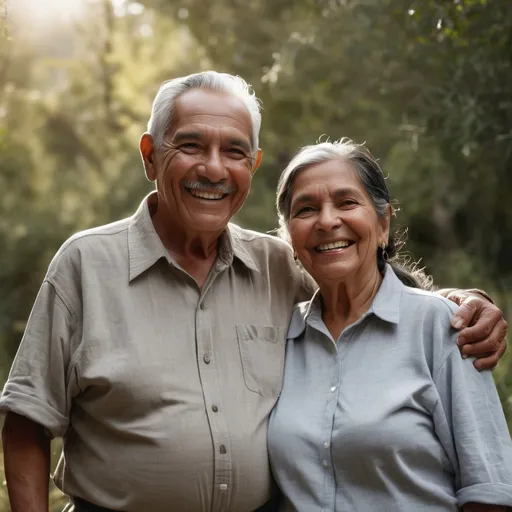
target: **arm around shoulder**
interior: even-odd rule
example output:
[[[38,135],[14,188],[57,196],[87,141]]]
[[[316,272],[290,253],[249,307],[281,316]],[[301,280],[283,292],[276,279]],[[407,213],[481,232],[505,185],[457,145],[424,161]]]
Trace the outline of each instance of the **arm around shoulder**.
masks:
[[[490,369],[495,367],[507,349],[506,338],[508,325],[504,318],[501,310],[495,305],[487,294],[479,290],[444,289],[437,292],[460,306],[451,319],[454,328],[461,329],[458,344],[463,347],[462,352],[467,356],[472,356],[476,357],[475,366],[479,369]]]

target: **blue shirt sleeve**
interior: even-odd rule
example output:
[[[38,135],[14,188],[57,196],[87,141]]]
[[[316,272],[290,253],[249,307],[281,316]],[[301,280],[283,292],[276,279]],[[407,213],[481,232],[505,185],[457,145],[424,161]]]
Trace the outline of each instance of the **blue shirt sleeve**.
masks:
[[[453,348],[455,341],[455,334],[449,341],[452,347],[443,363],[434,375],[434,381],[437,387],[440,399],[435,408],[434,421],[436,432],[444,449],[451,460],[455,469],[457,500],[459,506],[472,502],[505,506],[512,506],[512,443],[498,394],[490,371],[479,372],[475,369],[471,358],[463,359],[457,347]]]

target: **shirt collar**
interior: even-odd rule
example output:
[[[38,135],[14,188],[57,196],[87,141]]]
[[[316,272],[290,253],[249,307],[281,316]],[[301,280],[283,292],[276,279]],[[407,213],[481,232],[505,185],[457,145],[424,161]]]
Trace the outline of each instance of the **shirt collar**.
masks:
[[[383,280],[370,309],[367,313],[373,313],[381,319],[390,323],[398,324],[399,321],[401,296],[405,285],[398,278],[390,265],[386,263],[386,268]]]
[[[239,235],[240,227],[230,223],[223,234],[221,249],[222,250],[221,254],[225,255],[229,266],[232,262],[234,256],[238,259],[248,268],[254,271],[261,273],[261,270],[245,247],[244,244]]]
[[[389,264],[386,264],[386,270],[381,285],[374,298],[372,304],[369,309],[362,317],[373,314],[387,322],[395,324],[399,323],[401,297],[404,285],[398,278]],[[321,321],[321,301],[320,290],[317,290],[310,301],[299,304],[294,310],[288,332],[288,338],[291,339],[299,337],[305,329],[306,324],[310,319],[312,322]]]
[[[135,214],[131,218],[128,229],[129,272],[129,276],[130,282],[156,263],[161,258],[165,258],[170,264],[172,261],[170,257],[154,227],[151,217],[150,208],[150,204],[155,204],[156,200],[156,192],[153,192],[144,198]]]
[[[135,214],[131,218],[128,230],[129,270],[129,276],[130,282],[154,265],[159,259],[164,258],[171,264],[175,264],[162,242],[154,227],[151,217],[150,206],[156,203],[156,192],[152,192],[144,198]],[[240,228],[230,224],[220,238],[219,259],[227,266],[231,266],[234,256],[250,269],[259,272],[261,271],[245,247],[237,232]]]

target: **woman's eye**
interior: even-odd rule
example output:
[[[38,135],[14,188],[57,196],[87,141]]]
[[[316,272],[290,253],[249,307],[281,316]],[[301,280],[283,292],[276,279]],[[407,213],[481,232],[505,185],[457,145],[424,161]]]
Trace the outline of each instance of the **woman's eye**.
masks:
[[[314,208],[311,206],[306,206],[302,207],[296,211],[295,216],[306,215],[314,211]]]
[[[358,204],[357,201],[356,201],[352,199],[348,199],[344,200],[340,203],[342,207],[343,206],[353,206]]]

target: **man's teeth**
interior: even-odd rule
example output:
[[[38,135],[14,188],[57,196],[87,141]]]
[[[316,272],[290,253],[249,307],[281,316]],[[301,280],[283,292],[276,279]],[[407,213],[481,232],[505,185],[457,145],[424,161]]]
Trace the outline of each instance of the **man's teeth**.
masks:
[[[317,248],[318,251],[325,251],[330,250],[347,247],[350,245],[348,241],[344,240],[339,241],[320,245]]]
[[[210,192],[202,190],[196,189],[188,189],[191,194],[196,197],[204,199],[213,200],[218,200],[223,198],[224,194],[223,193],[215,192]]]

